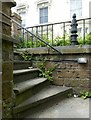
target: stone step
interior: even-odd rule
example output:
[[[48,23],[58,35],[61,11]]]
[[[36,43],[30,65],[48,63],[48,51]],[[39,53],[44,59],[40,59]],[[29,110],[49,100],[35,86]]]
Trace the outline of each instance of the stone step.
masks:
[[[36,79],[32,79],[16,84],[15,83],[14,89],[13,87],[14,92],[16,95],[15,105],[16,105],[20,104],[31,96],[35,94],[36,94],[36,92],[40,91],[42,88],[49,84],[49,81],[45,78],[34,78]]]
[[[48,103],[48,100],[52,100],[60,96],[60,100],[63,99],[63,98],[68,96],[68,94],[72,93],[72,88],[65,87],[52,85],[49,85],[47,86],[40,91],[38,92],[34,95],[25,101],[21,104],[15,107],[14,110],[14,114],[18,115],[25,111],[28,111],[26,110],[33,108],[31,107],[35,107],[35,106],[47,101]]]
[[[22,60],[18,61],[20,60],[15,60],[14,63],[13,68],[14,70],[27,69],[32,66],[32,62],[30,61],[20,61]]]
[[[13,59],[16,60],[23,60],[22,56],[22,52],[20,52],[14,51]]]
[[[15,84],[18,83],[31,79],[39,77],[38,76],[40,71],[39,68],[33,68],[29,69],[15,70],[13,72],[14,78],[14,82]]]
[[[13,89],[15,93],[15,94],[19,94],[35,86],[36,85],[37,85],[47,80],[47,78],[34,78],[36,79],[31,79],[26,81],[20,82],[22,83],[15,84]]]

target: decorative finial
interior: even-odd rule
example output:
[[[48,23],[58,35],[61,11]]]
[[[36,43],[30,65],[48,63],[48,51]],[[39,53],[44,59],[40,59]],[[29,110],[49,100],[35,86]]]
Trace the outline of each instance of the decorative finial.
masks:
[[[75,34],[77,33],[77,26],[78,26],[76,18],[76,14],[74,13],[72,17],[73,19],[72,18],[71,29],[71,44],[73,45],[77,45],[78,44],[77,37],[79,35]]]

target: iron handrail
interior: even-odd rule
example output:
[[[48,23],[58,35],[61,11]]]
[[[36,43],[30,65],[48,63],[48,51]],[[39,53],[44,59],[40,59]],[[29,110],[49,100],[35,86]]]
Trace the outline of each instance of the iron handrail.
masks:
[[[52,46],[46,42],[41,38],[37,35],[36,35],[28,30],[26,29],[28,28],[25,28],[13,19],[4,13],[0,11],[0,13],[11,20],[11,22],[12,22],[16,23],[19,27],[25,30],[32,35],[42,42],[44,43],[51,48],[60,54],[62,54],[62,53]]]
[[[44,26],[48,26],[53,25],[66,23],[71,23],[71,20],[63,22],[48,23],[37,25],[35,25],[30,27],[26,27],[27,29],[35,27],[39,27],[40,25],[40,27]],[[75,20],[77,21],[77,22],[85,20],[90,20],[91,18],[91,17],[89,18],[83,18]]]

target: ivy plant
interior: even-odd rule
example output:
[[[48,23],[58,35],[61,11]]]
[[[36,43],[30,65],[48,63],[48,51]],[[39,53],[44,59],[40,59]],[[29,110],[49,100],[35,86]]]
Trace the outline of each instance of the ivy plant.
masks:
[[[84,98],[82,99],[91,98],[91,92],[87,91],[81,91],[80,93],[80,97]]]
[[[23,59],[23,60],[28,61],[30,61],[32,59],[32,55],[31,54],[30,55],[28,51],[24,51],[21,55]]]
[[[44,61],[37,66],[40,68],[40,72],[42,72],[38,75],[48,79],[49,81],[53,81],[53,79],[52,74],[55,69],[55,67],[48,68],[46,69],[45,65],[45,61]]]

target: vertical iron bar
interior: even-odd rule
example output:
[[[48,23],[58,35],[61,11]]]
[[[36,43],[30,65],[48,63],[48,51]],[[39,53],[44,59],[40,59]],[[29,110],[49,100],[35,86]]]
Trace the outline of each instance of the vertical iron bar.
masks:
[[[33,35],[31,35],[32,39],[32,49],[33,47]],[[32,34],[33,32],[33,26],[32,28]]]
[[[48,38],[48,24],[47,26],[47,40]]]
[[[36,27],[36,36],[38,36],[38,27]],[[37,42],[38,42],[36,37],[36,48],[37,46]]]
[[[53,39],[53,23],[52,26],[52,46],[54,44]]]
[[[27,36],[26,40],[27,38],[27,43],[26,48],[28,48],[28,31],[27,32],[26,30],[27,34],[26,38]]]
[[[63,33],[64,45],[65,47],[65,21],[63,24]]]
[[[83,21],[83,44],[85,44],[85,18]]]
[[[41,37],[44,41],[43,36],[43,26],[41,26]],[[42,43],[41,41],[41,45],[42,47]]]
[[[23,31],[23,45],[25,41],[24,40],[24,28]],[[23,47],[24,49],[24,46]]]

